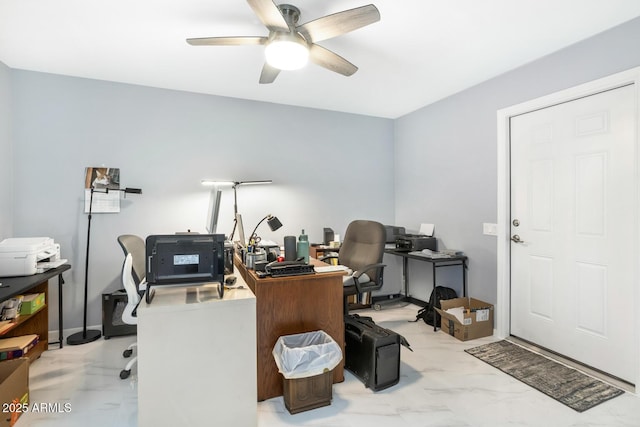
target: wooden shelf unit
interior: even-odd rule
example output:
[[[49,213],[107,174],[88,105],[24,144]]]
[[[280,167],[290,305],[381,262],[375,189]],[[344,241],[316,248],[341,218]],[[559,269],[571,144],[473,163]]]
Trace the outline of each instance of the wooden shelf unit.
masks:
[[[39,358],[42,353],[48,349],[48,336],[49,330],[48,311],[49,293],[48,289],[49,279],[56,276],[61,275],[63,271],[70,269],[69,265],[66,264],[62,266],[48,271],[44,273],[28,276],[5,278],[0,278],[2,285],[0,288],[0,302],[16,296],[21,295],[39,293],[45,293],[45,302],[44,306],[34,313],[29,315],[21,315],[15,320],[15,324],[8,329],[0,333],[0,339],[32,334],[38,335],[39,339],[38,344],[27,353],[30,363]]]

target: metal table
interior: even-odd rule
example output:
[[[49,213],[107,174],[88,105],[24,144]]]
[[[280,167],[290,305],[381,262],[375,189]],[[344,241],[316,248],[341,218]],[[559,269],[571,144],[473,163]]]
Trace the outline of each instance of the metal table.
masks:
[[[463,296],[466,296],[467,290],[467,265],[468,257],[463,255],[459,256],[441,257],[433,257],[425,255],[418,255],[412,254],[406,251],[402,251],[388,248],[385,253],[401,257],[403,261],[402,266],[402,287],[404,294],[402,300],[421,306],[426,306],[428,302],[412,297],[409,292],[408,269],[408,261],[411,259],[431,263],[433,274],[433,290],[437,286],[436,277],[437,268],[450,267],[454,266],[462,268]]]

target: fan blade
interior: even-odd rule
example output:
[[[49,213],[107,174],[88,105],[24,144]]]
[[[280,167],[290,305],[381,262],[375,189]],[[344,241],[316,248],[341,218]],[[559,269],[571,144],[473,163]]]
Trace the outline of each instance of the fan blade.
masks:
[[[276,5],[272,0],[247,0],[250,6],[263,24],[271,31],[289,31],[289,26]]]
[[[271,66],[269,64],[265,63],[262,70],[259,82],[261,84],[268,84],[273,82],[276,78],[281,70]]]
[[[309,42],[313,43],[332,38],[347,33],[376,22],[380,20],[380,14],[377,8],[372,4],[360,7],[340,12],[317,19],[301,25],[296,28],[305,38]]]
[[[266,43],[266,41],[269,39],[265,37],[239,36],[241,37],[218,37],[196,38],[190,38],[185,40],[191,45],[220,45],[224,46],[243,45],[258,45]]]
[[[318,45],[312,44],[309,49],[310,60],[315,64],[345,76],[350,76],[355,73],[358,69],[356,66],[335,53]]]

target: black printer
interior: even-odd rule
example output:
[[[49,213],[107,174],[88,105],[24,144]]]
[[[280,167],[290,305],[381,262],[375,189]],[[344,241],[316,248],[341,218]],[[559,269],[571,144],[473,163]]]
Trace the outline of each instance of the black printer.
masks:
[[[406,234],[405,228],[397,226],[385,225],[386,237],[386,243],[395,243],[397,237],[401,236]]]
[[[415,234],[406,234],[404,235],[397,236],[395,242],[396,246],[396,250],[409,252],[416,251],[420,251],[424,249],[428,249],[433,251],[437,251],[437,240],[435,237]]]

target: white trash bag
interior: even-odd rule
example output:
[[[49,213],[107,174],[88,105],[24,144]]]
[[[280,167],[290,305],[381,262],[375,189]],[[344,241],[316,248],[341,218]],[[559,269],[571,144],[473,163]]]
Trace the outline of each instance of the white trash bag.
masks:
[[[304,378],[318,375],[331,370],[337,366],[342,359],[342,352],[340,347],[326,332],[319,330],[319,331],[283,336],[278,339],[273,349],[272,353],[280,373],[287,379]]]

